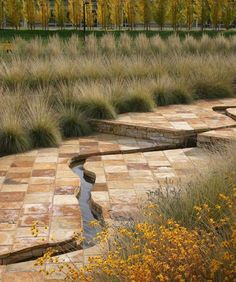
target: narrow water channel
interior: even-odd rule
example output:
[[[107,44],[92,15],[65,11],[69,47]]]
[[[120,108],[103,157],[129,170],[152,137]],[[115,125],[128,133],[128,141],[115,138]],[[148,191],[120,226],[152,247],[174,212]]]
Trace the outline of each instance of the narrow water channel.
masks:
[[[83,235],[85,239],[83,248],[87,248],[90,247],[96,244],[95,240],[97,235],[101,230],[100,226],[91,226],[91,222],[96,220],[92,212],[90,201],[91,199],[91,191],[93,187],[94,183],[94,182],[86,177],[84,173],[83,164],[85,163],[82,163],[78,165],[72,168],[72,169],[80,178],[80,193],[77,198],[78,198],[81,214],[83,222],[83,230],[84,234]]]

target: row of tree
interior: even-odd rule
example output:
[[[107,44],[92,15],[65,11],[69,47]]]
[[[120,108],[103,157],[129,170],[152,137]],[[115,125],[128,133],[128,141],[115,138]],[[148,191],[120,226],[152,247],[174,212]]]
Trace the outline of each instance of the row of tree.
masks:
[[[65,24],[70,22],[73,26],[77,28],[81,26],[85,19],[87,27],[91,28],[97,25],[105,29],[112,27],[119,29],[126,26],[132,29],[138,24],[142,24],[147,30],[154,21],[162,30],[167,25],[171,25],[175,30],[181,27],[186,27],[191,29],[194,24],[203,27],[209,25],[217,29],[221,23],[225,28],[229,28],[236,18],[236,0],[95,0],[56,0],[52,1],[48,0],[0,0],[0,27],[2,28],[8,25],[17,28],[21,26],[23,21],[27,23],[28,28],[33,29],[35,26],[40,24],[42,28],[47,29],[50,21],[54,21],[59,27],[63,28]]]

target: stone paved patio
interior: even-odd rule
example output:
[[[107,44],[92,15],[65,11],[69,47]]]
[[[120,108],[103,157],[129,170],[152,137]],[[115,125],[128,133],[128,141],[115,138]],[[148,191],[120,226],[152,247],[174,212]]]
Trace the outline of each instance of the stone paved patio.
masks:
[[[88,159],[84,166],[86,170],[96,173],[96,182],[92,194],[93,201],[102,206],[107,220],[110,218],[114,219],[125,218],[130,218],[135,211],[138,211],[138,207],[146,197],[148,191],[156,190],[161,184],[166,184],[166,179],[171,180],[182,178],[194,172],[198,166],[202,166],[207,159],[205,152],[197,148],[189,148],[185,149],[177,149],[173,150],[149,152],[130,154],[125,154],[104,156]]]
[[[101,134],[101,135],[66,141],[58,148],[42,149],[12,156],[8,156],[0,159],[0,258],[3,258],[5,254],[14,252],[37,245],[44,245],[58,241],[64,241],[71,238],[74,232],[80,231],[81,226],[81,218],[78,203],[76,196],[79,191],[79,177],[73,173],[69,166],[71,159],[78,155],[86,155],[105,152],[119,152],[130,150],[143,149],[153,147],[158,145],[156,142],[124,137],[117,137]],[[32,235],[30,228],[36,220],[38,223],[40,236],[36,238]]]
[[[138,207],[142,202],[147,192],[151,190],[155,190],[159,185],[160,182],[166,182],[166,179],[177,179],[193,172],[199,165],[202,166],[207,162],[207,158],[205,152],[198,148],[189,148],[187,149],[181,149],[128,154],[122,154],[97,157],[92,157],[87,160],[85,168],[92,171],[96,174],[96,181],[92,195],[93,201],[102,206],[104,211],[104,215],[107,221],[111,218],[113,220],[120,220],[129,217],[136,212]],[[32,271],[37,271],[37,267],[33,266],[33,262],[26,262],[24,263],[12,264],[5,266],[1,266],[2,272],[2,281],[7,282],[17,276],[20,281],[41,281],[43,277],[38,272],[36,276],[32,276]],[[69,262],[75,264],[79,267],[87,261],[89,256],[95,256],[103,251],[97,246],[91,248],[74,252],[67,255],[58,256],[61,261],[64,259]],[[49,277],[44,277],[45,280],[59,281],[63,281],[63,274],[56,273]],[[55,265],[48,264],[45,269],[50,269],[55,267]],[[66,221],[70,221],[71,217],[66,217]],[[57,226],[59,232],[63,226]]]
[[[154,112],[150,113],[129,113],[120,115],[114,122],[119,123],[123,122],[126,123],[131,123],[137,125],[143,125],[147,127],[151,127],[168,129],[177,131],[180,130],[191,131],[206,130],[230,126],[235,123],[231,119],[212,110],[213,107],[220,106],[229,106],[236,105],[236,99],[228,99],[226,100],[202,101],[195,102],[195,104],[187,105],[171,105],[167,107],[158,107]]]
[[[84,165],[87,172],[97,177],[92,194],[93,201],[101,206],[105,220],[118,220],[129,217],[137,211],[138,206],[144,199],[147,191],[154,190],[167,179],[176,180],[190,174],[200,166],[206,165],[207,159],[205,152],[200,148],[192,148],[147,152],[133,152],[137,150],[158,147],[158,148],[178,142],[167,142],[169,138],[158,138],[154,141],[102,134],[96,136],[64,141],[59,148],[35,150],[24,154],[9,156],[0,159],[0,256],[30,247],[52,243],[51,236],[60,242],[70,238],[74,231],[80,230],[82,223],[80,212],[76,196],[79,191],[79,180],[69,167],[71,159],[79,155],[89,156],[95,154],[109,153],[113,155],[102,155],[89,157]],[[180,136],[185,132],[196,132],[209,131],[198,135],[203,140],[215,138],[226,140],[235,138],[236,123],[233,119],[212,110],[212,108],[226,110],[235,113],[235,109],[226,109],[236,105],[236,99],[228,99],[208,102],[200,101],[193,105],[181,105],[158,108],[154,113],[136,114],[135,113],[122,115],[116,121],[111,121],[112,126],[116,125],[131,124],[135,129],[133,135],[140,138],[137,128],[155,128],[164,132],[171,132]],[[44,277],[33,265],[34,261],[0,266],[0,281],[6,282],[17,281],[21,282],[50,280],[51,281],[64,281],[60,273],[49,277]],[[89,256],[102,254],[98,245],[88,249],[80,250],[60,256],[60,260],[64,259],[69,262],[80,266],[87,262]],[[40,236],[34,239],[29,228],[35,220],[39,222]],[[113,132],[113,133],[126,135],[127,131]],[[49,269],[56,266],[50,264],[45,267]],[[146,134],[146,138],[156,136]],[[49,228],[45,229],[46,224]]]

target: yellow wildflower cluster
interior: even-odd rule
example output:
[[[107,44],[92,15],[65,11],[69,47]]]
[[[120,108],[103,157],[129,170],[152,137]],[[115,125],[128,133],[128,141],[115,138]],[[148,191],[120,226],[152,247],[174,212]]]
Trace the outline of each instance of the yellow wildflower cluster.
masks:
[[[55,252],[56,251],[51,248],[47,248],[49,249],[44,253],[44,255],[36,260],[34,264],[36,266],[42,266],[46,263],[51,262],[53,262],[53,258],[52,257]]]
[[[33,223],[31,227],[31,233],[33,237],[38,237],[39,235],[39,230],[38,225],[39,223],[40,222],[37,221],[33,222]],[[48,230],[48,226],[46,225],[44,225],[44,229],[47,230]],[[43,238],[40,240],[45,241],[45,239]]]
[[[37,226],[38,222],[37,221],[33,222],[33,223],[31,227],[31,233],[33,237],[38,237],[39,233],[39,230]]]
[[[108,252],[100,256],[91,257],[87,265],[79,269],[69,263],[58,264],[58,271],[65,274],[65,281],[75,281],[88,282],[99,281],[150,282],[156,281],[158,282],[173,281],[180,282],[189,281],[193,282],[202,281],[235,281],[236,273],[236,226],[235,217],[236,197],[234,188],[234,192],[230,197],[220,193],[214,205],[206,204],[195,206],[193,212],[196,216],[196,225],[191,227],[185,227],[171,219],[165,220],[161,213],[158,220],[148,221],[143,220],[129,225],[123,225],[115,228],[115,232],[110,232],[110,227],[101,231],[97,237],[100,242],[108,242],[110,247]],[[52,249],[42,258],[38,259],[37,265],[42,265],[46,262],[58,263],[52,257]],[[150,209],[157,208],[149,206]],[[75,234],[76,239],[79,234]],[[46,275],[50,274],[47,270]]]
[[[231,197],[222,194],[218,194],[218,203],[211,207],[207,204],[193,207],[198,219],[201,223],[192,228],[186,228],[170,219],[160,224],[145,222],[135,224],[132,228],[123,226],[117,229],[118,234],[111,238],[113,248],[106,255],[91,258],[88,265],[79,271],[79,281],[122,281],[126,282],[179,281],[233,281],[236,276],[236,222],[232,223],[233,214],[235,214],[235,194]],[[217,219],[217,211],[220,211],[221,216]]]

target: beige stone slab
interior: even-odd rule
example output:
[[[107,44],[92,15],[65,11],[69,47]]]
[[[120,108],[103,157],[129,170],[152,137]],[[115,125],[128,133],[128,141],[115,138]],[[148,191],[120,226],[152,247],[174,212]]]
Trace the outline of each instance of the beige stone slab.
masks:
[[[55,195],[53,200],[53,204],[57,206],[62,205],[74,205],[78,204],[78,202],[77,198],[73,195]]]

